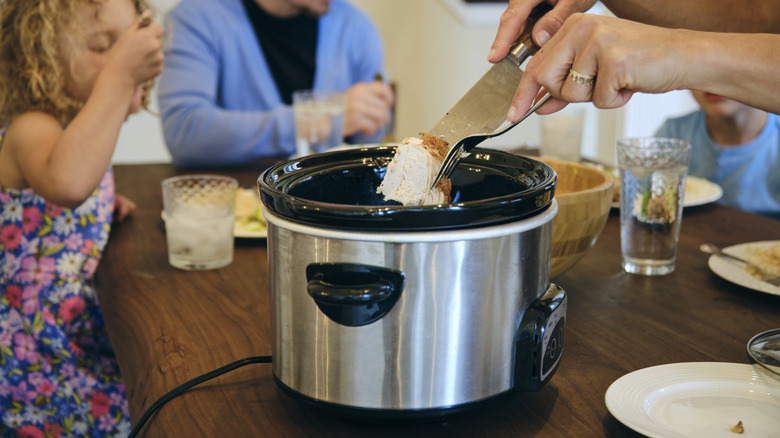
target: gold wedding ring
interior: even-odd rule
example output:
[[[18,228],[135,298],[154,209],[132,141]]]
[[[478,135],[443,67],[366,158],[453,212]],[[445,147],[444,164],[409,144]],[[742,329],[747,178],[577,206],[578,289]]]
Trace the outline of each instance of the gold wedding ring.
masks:
[[[581,87],[594,85],[595,80],[596,76],[594,75],[585,75],[580,73],[576,71],[572,68],[569,73],[569,77],[574,82]]]

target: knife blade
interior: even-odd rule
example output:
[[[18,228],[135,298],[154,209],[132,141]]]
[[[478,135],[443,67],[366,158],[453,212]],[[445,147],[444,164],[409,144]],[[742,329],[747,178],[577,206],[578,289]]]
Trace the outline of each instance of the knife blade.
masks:
[[[506,57],[493,65],[433,127],[428,133],[447,141],[451,146],[461,139],[472,134],[491,132],[498,128],[505,120],[515,92],[524,72],[520,67],[527,58],[537,52],[539,48],[531,39],[531,31],[538,18],[553,8],[544,1],[533,9],[522,32],[513,45]]]

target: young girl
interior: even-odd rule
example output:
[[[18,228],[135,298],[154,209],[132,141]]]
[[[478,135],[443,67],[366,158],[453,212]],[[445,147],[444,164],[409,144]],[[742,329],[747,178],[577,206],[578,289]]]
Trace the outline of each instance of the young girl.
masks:
[[[134,205],[118,197],[116,204],[110,162],[123,120],[145,103],[147,84],[162,71],[162,26],[148,23],[145,0],[3,0],[0,10],[0,160],[0,368],[0,434],[29,437],[90,436],[125,436],[130,429],[125,393],[98,306],[92,276],[107,240],[114,207],[121,219]]]

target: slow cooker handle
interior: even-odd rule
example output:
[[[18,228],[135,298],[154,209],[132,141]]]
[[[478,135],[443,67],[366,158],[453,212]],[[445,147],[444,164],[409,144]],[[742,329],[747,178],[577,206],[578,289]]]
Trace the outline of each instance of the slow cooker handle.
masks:
[[[308,283],[308,293],[316,302],[334,305],[357,305],[375,303],[383,300],[387,298],[391,295],[393,288],[392,283],[385,279],[377,277],[372,279],[372,282],[363,284],[335,284],[327,281],[325,273],[317,273]]]
[[[362,326],[378,320],[390,311],[398,300],[404,287],[405,277],[402,272],[386,268],[350,263],[312,263],[307,266],[306,271],[308,293],[322,312],[332,320],[345,326]]]

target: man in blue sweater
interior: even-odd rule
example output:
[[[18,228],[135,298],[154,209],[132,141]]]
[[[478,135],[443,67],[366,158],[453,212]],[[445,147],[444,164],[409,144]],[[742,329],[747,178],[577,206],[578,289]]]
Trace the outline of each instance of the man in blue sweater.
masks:
[[[170,13],[167,23],[170,42],[165,53],[164,71],[159,80],[159,100],[166,143],[175,165],[183,167],[244,165],[264,157],[283,157],[295,154],[295,130],[291,98],[292,92],[299,89],[316,89],[347,92],[344,134],[348,143],[374,143],[382,140],[389,120],[394,97],[389,85],[374,78],[384,74],[382,42],[377,31],[367,16],[345,0],[182,0]]]

